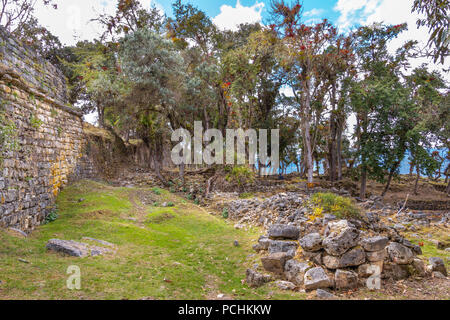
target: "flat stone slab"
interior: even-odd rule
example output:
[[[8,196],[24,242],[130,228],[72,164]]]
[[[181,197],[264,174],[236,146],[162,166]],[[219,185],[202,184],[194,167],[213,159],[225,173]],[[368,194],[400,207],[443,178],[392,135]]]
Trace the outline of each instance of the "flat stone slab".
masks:
[[[109,248],[101,247],[99,246],[95,246],[84,243],[71,240],[50,239],[45,247],[49,250],[65,254],[76,257],[81,257],[96,256],[106,254],[114,251]]]
[[[9,230],[9,231],[14,234],[24,238],[28,237],[28,234],[21,230],[13,227],[11,227],[7,229]]]
[[[112,243],[106,241],[93,238],[89,237],[83,237],[82,240],[86,240],[100,243],[100,244],[110,247],[114,247],[116,246]]]
[[[300,234],[300,230],[298,227],[290,225],[280,224],[274,224],[269,227],[268,234],[269,238],[274,240],[285,239],[297,240],[298,239]]]

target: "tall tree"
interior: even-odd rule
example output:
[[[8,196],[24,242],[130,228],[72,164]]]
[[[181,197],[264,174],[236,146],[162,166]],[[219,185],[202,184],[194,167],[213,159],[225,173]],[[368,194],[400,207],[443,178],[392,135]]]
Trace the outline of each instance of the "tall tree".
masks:
[[[312,107],[313,99],[319,92],[323,75],[321,66],[324,64],[324,54],[325,50],[329,45],[332,38],[336,36],[337,30],[326,20],[313,26],[307,26],[301,22],[301,6],[298,1],[292,5],[285,4],[284,1],[274,1],[272,5],[276,24],[272,25],[275,30],[279,31],[282,36],[282,45],[280,48],[280,54],[282,65],[289,76],[289,85],[292,89],[295,97],[298,108],[298,115],[301,121],[302,139],[304,147],[303,152],[307,170],[307,178],[310,185],[313,183],[313,170],[314,166],[313,159],[313,143],[311,135]]]
[[[445,59],[450,53],[449,47],[450,45],[450,0],[414,0],[413,8],[412,11],[425,15],[425,18],[418,19],[417,24],[419,26],[427,26],[430,34],[428,45],[433,46],[430,54],[434,57],[434,62],[439,61],[443,65]]]

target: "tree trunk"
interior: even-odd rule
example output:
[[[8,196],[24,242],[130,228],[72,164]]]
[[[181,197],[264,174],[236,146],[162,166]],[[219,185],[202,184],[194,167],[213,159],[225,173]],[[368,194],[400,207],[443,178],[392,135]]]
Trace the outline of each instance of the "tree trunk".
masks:
[[[366,195],[366,191],[367,177],[367,168],[364,166],[362,166],[361,177],[360,193],[360,197],[361,199],[365,199]]]
[[[304,140],[304,144],[307,172],[307,180],[309,184],[313,184],[313,162],[311,141],[310,128],[310,114],[309,116],[311,106],[310,89],[310,84],[308,79],[305,84],[305,93],[304,91],[305,99],[303,109],[302,123]]]
[[[342,123],[346,120],[344,118],[344,120],[338,122],[337,137],[336,155],[337,163],[337,179],[338,181],[342,180],[342,167],[343,163],[342,158],[342,136],[344,128],[344,124]]]
[[[414,194],[417,195],[418,184],[420,176],[420,168],[418,164],[416,167],[416,179],[414,189]]]
[[[153,148],[150,148],[150,139],[147,137],[143,138],[144,143],[153,151],[153,156],[154,170],[157,177],[166,187],[170,185],[168,183],[167,181],[163,176],[161,172],[162,166],[163,144],[162,138],[161,134],[157,133],[155,139],[152,144]]]
[[[317,157],[316,159],[317,173],[318,179],[320,176],[320,161]]]
[[[332,184],[336,181],[337,175],[337,132],[336,109],[336,86],[334,82],[332,86],[331,98],[331,102],[332,108],[330,116],[330,134],[328,146],[329,171],[329,179]]]
[[[381,195],[383,198],[387,192],[388,191],[394,174],[398,167],[400,163],[397,162],[391,169],[389,173],[389,175],[387,183],[384,190]]]

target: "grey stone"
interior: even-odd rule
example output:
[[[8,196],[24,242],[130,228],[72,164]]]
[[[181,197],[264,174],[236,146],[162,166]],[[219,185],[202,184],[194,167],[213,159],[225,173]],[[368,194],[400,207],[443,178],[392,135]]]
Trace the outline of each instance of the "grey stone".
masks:
[[[323,240],[322,244],[324,248],[328,254],[337,256],[341,255],[357,244],[359,233],[357,229],[349,226],[346,220],[342,220],[337,222],[330,222],[327,227],[328,231],[328,236]]]
[[[397,264],[404,265],[409,264],[413,261],[414,257],[412,250],[401,244],[396,242],[391,242],[387,247],[386,249],[389,256],[390,260]]]
[[[255,271],[251,269],[247,269],[246,274],[246,281],[249,286],[254,288],[259,287],[263,285],[271,280],[271,276],[269,275],[264,275]]]
[[[289,258],[289,256],[284,252],[276,252],[278,253],[273,253],[261,258],[262,266],[263,264],[264,269],[270,272],[280,275],[284,273],[284,267],[286,262]]]
[[[291,239],[296,240],[298,239],[300,234],[300,230],[298,227],[290,225],[280,224],[274,224],[269,227],[268,234],[270,239]]]
[[[366,257],[369,262],[373,262],[382,261],[386,259],[387,257],[386,249],[385,251],[383,248],[383,250],[371,252],[366,252]]]
[[[95,246],[91,246],[85,243],[78,242],[70,240],[50,239],[45,247],[50,250],[66,254],[71,256],[80,257],[94,256],[101,255],[112,252],[112,250],[107,248]]]
[[[261,246],[263,250],[267,250],[269,246],[271,240],[266,236],[261,236],[258,241],[258,242]]]
[[[348,271],[337,269],[335,275],[335,285],[337,289],[349,289],[356,288],[358,285],[358,274],[352,271]]]
[[[269,253],[284,252],[288,253],[288,255],[292,257],[295,256],[295,253],[298,247],[298,243],[295,241],[272,240],[271,240],[268,249]]]
[[[275,280],[275,284],[279,289],[284,290],[293,290],[297,287],[296,286],[294,283],[286,281],[281,280],[277,280],[276,282]]]
[[[425,263],[420,259],[414,259],[412,263],[412,267],[414,268],[414,273],[419,276],[425,276],[426,274],[426,270]]]
[[[312,252],[320,250],[322,247],[322,238],[319,233],[310,233],[299,240],[300,245],[304,250],[308,251],[312,251]]]
[[[316,292],[316,297],[320,299],[333,299],[337,297],[333,294],[325,290],[321,289],[317,289]]]
[[[306,290],[313,290],[321,288],[328,288],[332,286],[332,282],[328,276],[325,272],[323,268],[319,267],[315,267],[306,271],[304,278],[304,285]]]
[[[433,277],[436,278],[442,279],[446,279],[446,276],[441,273],[442,272],[437,271],[433,271],[432,274]]]
[[[377,236],[375,237],[367,238],[362,240],[360,244],[364,249],[364,250],[372,252],[377,251],[383,250],[387,245],[389,241],[390,240],[386,237],[381,236]]]
[[[27,233],[25,233],[25,232],[21,230],[16,228],[10,227],[9,230],[10,230],[17,233],[26,238],[27,237],[28,237]]]
[[[358,266],[357,270],[358,276],[362,278],[366,278],[377,274],[381,274],[383,271],[383,261],[378,261],[378,262],[362,264],[363,265]]]
[[[325,255],[323,258],[323,263],[327,268],[331,269],[346,268],[344,267],[358,266],[362,264],[366,261],[366,256],[364,250],[361,248],[355,248],[338,257],[329,255]]]
[[[87,240],[97,242],[103,245],[105,245],[110,247],[114,247],[116,246],[112,243],[106,241],[93,238],[89,237],[83,237],[82,240]]]
[[[447,271],[443,259],[438,257],[432,257],[428,259],[431,267],[431,271],[437,271],[441,273],[445,276],[447,276]]]
[[[311,268],[308,264],[292,259],[288,261],[287,261],[284,267],[286,279],[298,285],[302,285],[304,280],[304,275],[307,270]]]
[[[389,262],[385,262],[383,266],[383,273],[384,277],[390,278],[394,280],[400,280],[408,278],[410,275],[410,273],[407,265],[401,265],[394,263]]]
[[[406,229],[406,227],[402,224],[396,224],[392,227],[396,230],[399,231],[405,231]]]

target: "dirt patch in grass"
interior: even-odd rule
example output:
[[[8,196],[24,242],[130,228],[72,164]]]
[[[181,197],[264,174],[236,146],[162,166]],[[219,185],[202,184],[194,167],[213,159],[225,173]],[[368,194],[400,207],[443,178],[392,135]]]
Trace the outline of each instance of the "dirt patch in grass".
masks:
[[[171,219],[175,218],[174,215],[173,215],[169,213],[163,213],[149,218],[148,221],[148,223],[160,224],[165,222]]]
[[[117,216],[117,213],[114,212],[110,210],[96,210],[94,211],[80,214],[83,216],[83,219],[104,219],[110,217]]]

